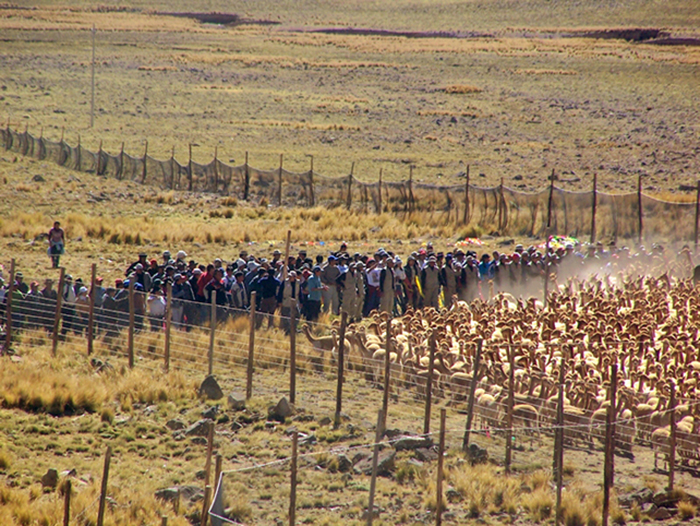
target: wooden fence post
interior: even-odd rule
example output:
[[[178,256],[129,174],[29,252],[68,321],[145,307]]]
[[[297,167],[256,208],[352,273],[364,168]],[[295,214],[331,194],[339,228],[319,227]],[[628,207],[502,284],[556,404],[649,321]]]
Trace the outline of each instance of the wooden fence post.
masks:
[[[676,406],[675,383],[671,380],[670,389],[669,416],[670,418],[670,438],[669,473],[668,491],[673,491],[674,487],[674,482],[676,454],[676,438],[677,433],[675,412]]]
[[[381,214],[383,210],[382,201],[382,170],[381,167],[379,172],[378,189],[378,195],[377,214]]]
[[[291,470],[290,493],[289,516],[289,526],[295,526],[296,499],[297,475],[297,462],[298,440],[298,431],[294,431],[292,438],[292,447]]]
[[[211,301],[210,324],[210,334],[208,358],[208,374],[211,375],[213,374],[213,364],[215,340],[215,335],[217,323],[216,289],[212,289],[211,294]]]
[[[64,498],[64,505],[63,526],[69,526],[70,518],[70,507],[72,488],[72,484],[70,479],[67,479],[64,488],[65,493]]]
[[[97,157],[96,175],[101,175],[102,173],[102,165],[101,163],[102,159],[103,149],[102,151],[103,142],[104,141],[100,140],[99,145]],[[43,133],[43,128],[42,130],[42,135]]]
[[[88,345],[87,346],[87,352],[88,356],[92,354],[93,350],[94,336],[94,320],[96,283],[96,264],[93,262],[91,269],[91,284],[89,302],[88,327],[87,334]]]
[[[413,191],[413,173],[414,165],[410,164],[408,196],[409,204],[409,211],[412,213],[415,209],[415,203]]]
[[[348,191],[346,203],[347,203],[347,209],[350,210],[352,205],[352,186],[354,174],[354,167],[355,163],[353,162],[352,161],[350,174],[348,178]],[[700,188],[700,184],[699,182],[699,186]]]
[[[296,404],[296,344],[297,322],[297,309],[295,304],[291,309],[290,314],[290,404]]]
[[[215,479],[214,477],[215,484],[215,488],[218,488],[219,481],[222,470],[222,464],[223,458],[221,454],[217,454],[216,456],[215,465]]]
[[[135,285],[135,277],[132,275],[129,279],[128,297],[129,303],[129,317],[128,340],[128,358],[129,368],[134,368],[134,341],[135,319],[135,295],[134,291]]]
[[[145,140],[145,147],[143,159],[142,179],[141,183],[144,185],[147,177],[147,168],[148,146],[148,140]]]
[[[166,287],[166,306],[165,323],[164,346],[164,367],[166,372],[169,372],[170,358],[171,329],[172,325],[172,283],[168,280]]]
[[[312,208],[315,204],[314,185],[314,159],[313,155],[310,155],[310,164],[309,179],[310,189],[309,200],[309,204]]]
[[[120,159],[119,168],[116,175],[118,180],[122,180],[123,179],[124,171],[124,142],[121,143]]]
[[[6,336],[2,355],[10,350],[12,341],[12,330],[13,326],[12,317],[12,306],[15,287],[15,269],[16,263],[14,258],[11,259],[10,274],[10,283],[6,295]]]
[[[250,327],[249,340],[248,357],[247,370],[246,393],[246,399],[249,400],[252,395],[253,365],[254,361],[255,328],[256,294],[254,290],[250,296]]]
[[[597,203],[597,173],[594,173],[593,178],[592,202],[591,219],[591,227],[590,242],[591,244],[595,243],[596,237],[596,225]]]
[[[605,460],[604,469],[603,499],[602,516],[602,526],[607,526],[608,522],[610,505],[610,491],[614,484],[614,459],[615,437],[616,403],[617,377],[617,363],[611,364],[609,404],[607,413],[606,424]]]
[[[470,215],[469,187],[470,181],[470,165],[467,165],[466,170],[465,193],[465,205],[463,221],[464,225],[468,224]]]
[[[205,487],[210,485],[211,459],[212,461],[214,439],[215,427],[214,421],[210,421],[208,424],[207,449],[207,452],[205,464]]]
[[[244,176],[244,193],[243,198],[246,202],[249,198],[250,178],[248,160],[249,155],[247,150],[245,153]]]
[[[505,467],[505,474],[508,475],[510,474],[512,458],[513,434],[513,416],[514,394],[514,367],[515,363],[514,358],[514,349],[513,345],[509,345],[509,376],[508,387],[507,410],[507,416],[506,425],[507,429],[506,440]]]
[[[111,446],[108,446],[105,456],[100,496],[97,522],[97,526],[103,526],[104,522],[104,518],[108,479],[112,451]]]
[[[206,526],[208,521],[208,513],[209,503],[211,496],[211,486],[208,484],[205,488],[201,517],[200,526]]]
[[[56,309],[54,319],[54,323],[52,337],[52,355],[56,357],[59,332],[59,327],[61,319],[61,314],[65,281],[65,268],[60,267],[59,281],[57,293]]]
[[[431,408],[432,404],[432,387],[434,371],[434,364],[436,345],[436,339],[435,332],[432,330],[429,340],[429,354],[428,375],[426,385],[426,396],[424,414],[424,419],[423,434],[427,435],[430,431]]]
[[[374,512],[374,501],[376,486],[377,467],[378,463],[379,443],[384,433],[383,424],[385,421],[385,416],[382,410],[378,410],[378,416],[375,437],[375,443],[373,448],[372,469],[368,507],[367,514],[367,525],[371,526],[373,522]]]
[[[475,393],[479,379],[479,370],[482,350],[483,340],[479,339],[477,342],[477,348],[472,373],[468,403],[466,426],[465,427],[465,433],[463,439],[462,448],[465,453],[468,449],[473,418],[473,414],[475,398]]]
[[[550,185],[548,201],[547,218],[547,230],[551,227],[552,218],[553,198],[554,188],[555,174],[555,170],[553,169],[551,174],[550,181]]]
[[[215,150],[213,163],[214,177],[214,190],[213,188],[214,193],[218,193],[218,185],[219,181],[218,174],[218,145],[215,145]]]
[[[382,409],[384,417],[383,428],[386,428],[386,421],[388,413],[389,389],[390,389],[391,365],[390,359],[391,349],[391,315],[389,315],[386,324],[386,340],[385,349],[384,372],[384,387]]]
[[[438,454],[437,478],[436,491],[436,526],[441,526],[442,521],[443,486],[443,470],[444,462],[445,442],[446,412],[446,408],[441,408],[440,419],[440,430]]]
[[[168,517],[164,515],[164,516],[161,517],[161,526],[167,526],[168,521]]]
[[[641,173],[638,177],[638,186],[637,190],[638,204],[638,218],[639,232],[638,241],[640,245],[642,243],[643,235],[643,215],[642,192],[642,178]]]
[[[334,422],[334,427],[337,429],[340,425],[342,406],[342,395],[344,379],[345,344],[345,338],[347,323],[347,312],[343,311],[341,314],[341,321],[339,337],[338,352],[338,370],[337,377],[336,400],[336,406]]]
[[[193,172],[192,149],[192,145],[190,142],[189,146],[189,150],[188,173],[188,178],[189,180],[188,185],[188,189],[191,193],[193,190]]]
[[[171,176],[171,181],[170,188],[173,189],[175,188],[175,161],[174,156],[175,148],[173,145],[171,152],[170,164]]]
[[[81,160],[82,162],[81,155],[81,137],[79,133],[78,135],[78,140],[76,150],[76,154],[77,158],[76,163],[76,169],[81,172]]]
[[[280,161],[278,179],[278,206],[282,207],[282,186],[283,164],[283,154],[280,154]]]
[[[562,515],[561,502],[563,482],[563,462],[564,440],[564,405],[565,361],[563,356],[560,361],[557,412],[555,436],[555,456],[554,461],[556,489],[556,499],[555,526],[561,525]]]

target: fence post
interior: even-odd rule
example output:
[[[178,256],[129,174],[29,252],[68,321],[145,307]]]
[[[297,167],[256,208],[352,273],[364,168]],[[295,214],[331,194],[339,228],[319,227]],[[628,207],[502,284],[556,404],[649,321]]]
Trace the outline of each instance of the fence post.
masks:
[[[205,465],[205,487],[210,485],[210,479],[211,463],[213,451],[214,435],[215,429],[215,425],[214,421],[210,421],[208,425],[207,450]]]
[[[466,170],[465,193],[465,205],[463,221],[465,225],[469,223],[470,209],[469,193],[470,175],[470,165],[467,165]]]
[[[214,190],[213,188],[214,193],[218,193],[218,145],[215,145],[215,150],[213,163],[214,177]]]
[[[591,225],[590,244],[594,243],[596,238],[596,224],[597,202],[597,173],[594,173],[593,178],[592,204],[591,219]],[[699,189],[700,191],[700,184]]]
[[[338,362],[337,387],[336,392],[336,406],[334,422],[334,427],[337,429],[340,425],[342,406],[342,394],[344,378],[345,338],[347,323],[347,312],[343,311],[341,314],[341,321],[339,337]]]
[[[147,177],[147,168],[148,146],[148,141],[146,138],[145,143],[145,149],[143,159],[142,179],[141,183],[144,185]]]
[[[638,177],[637,199],[638,201],[638,216],[639,234],[638,241],[640,245],[642,243],[643,235],[643,217],[642,194],[642,178],[641,173]]]
[[[384,387],[382,409],[384,417],[383,428],[386,428],[386,422],[388,411],[388,406],[391,370],[390,364],[391,344],[390,340],[391,338],[391,315],[389,315],[386,324],[386,340],[385,349],[384,372]]]
[[[555,456],[554,461],[556,489],[556,499],[555,526],[561,525],[562,516],[561,501],[563,481],[563,462],[564,440],[564,402],[565,362],[563,356],[560,361],[557,412],[555,439]]]
[[[510,475],[512,457],[513,435],[512,416],[513,418],[514,390],[514,349],[513,345],[509,345],[509,377],[508,388],[507,411],[507,418],[506,425],[507,429],[506,442],[505,465],[505,474]]]
[[[246,393],[246,399],[248,400],[252,397],[252,392],[253,366],[254,358],[255,330],[255,325],[256,297],[257,293],[253,291],[250,296],[250,327],[249,340],[248,357],[247,370]]]
[[[77,158],[76,163],[76,169],[77,171],[81,171],[81,137],[79,133],[78,136],[78,140],[76,150],[76,154]]]
[[[372,471],[367,516],[367,525],[371,526],[373,522],[374,510],[374,499],[375,495],[377,470],[379,447],[379,443],[383,435],[383,424],[385,421],[385,416],[382,410],[378,410],[378,416],[375,437],[375,443],[373,448]]]
[[[290,311],[290,403],[295,405],[296,401],[295,399],[296,389],[296,344],[297,322],[297,309],[295,304]]]
[[[352,205],[352,184],[354,175],[354,167],[355,165],[354,160],[351,165],[350,176],[349,174],[348,181],[348,191],[346,203],[347,203],[347,209],[350,210]],[[700,182],[699,184],[699,189],[700,187]]]
[[[292,447],[291,470],[290,492],[289,521],[290,526],[295,526],[296,499],[297,473],[297,461],[298,439],[298,431],[294,431],[292,438]]]
[[[611,366],[609,405],[606,419],[606,435],[605,454],[602,515],[602,526],[608,526],[610,502],[610,491],[614,483],[614,459],[615,437],[616,401],[617,379],[617,364],[613,363]]]
[[[443,472],[444,460],[445,442],[446,412],[446,408],[441,408],[440,419],[440,430],[438,456],[437,476],[436,493],[436,526],[441,526],[442,520],[443,482]]]
[[[314,184],[314,180],[313,176],[314,172],[314,159],[313,155],[310,155],[310,169],[309,173],[310,187],[309,201],[309,205],[313,207],[315,205]]]
[[[218,487],[218,485],[222,469],[222,463],[223,459],[221,454],[217,454],[216,456],[215,465],[215,477],[214,479],[215,483],[215,487]]]
[[[208,374],[211,375],[213,374],[213,361],[214,355],[215,335],[217,322],[216,289],[212,289],[211,294],[210,330],[209,348],[208,357]]]
[[[550,179],[550,185],[548,201],[547,218],[547,228],[548,230],[551,226],[553,199],[554,186],[555,176],[555,171],[553,168]]]
[[[248,151],[245,152],[244,176],[244,192],[243,198],[246,202],[249,198],[250,178],[249,172],[248,157]]]
[[[111,446],[108,446],[105,456],[102,480],[97,522],[97,526],[103,526],[104,522],[104,517],[109,471],[112,451]]]
[[[68,479],[64,488],[65,493],[64,498],[64,507],[63,526],[69,526],[70,518],[70,504],[71,500],[72,484],[70,479]]]
[[[3,350],[3,354],[9,351],[11,347],[12,331],[12,303],[15,286],[15,267],[16,263],[14,258],[11,259],[10,276],[10,284],[6,296],[6,337]]]
[[[87,336],[88,343],[87,350],[88,356],[92,354],[93,350],[94,336],[94,321],[96,278],[96,264],[93,262],[91,270],[91,285],[89,303],[88,325]]]
[[[480,364],[483,342],[482,338],[476,341],[477,347],[472,374],[468,403],[466,426],[465,427],[465,433],[463,438],[462,449],[466,452],[469,446],[470,435],[473,419],[473,414],[475,398],[475,393],[478,383],[479,376],[478,373]]]
[[[208,514],[209,502],[211,494],[211,486],[207,485],[205,488],[203,503],[202,509],[200,526],[206,526],[208,521]]]
[[[65,272],[65,267],[60,267],[59,281],[57,293],[56,309],[55,313],[52,337],[52,355],[56,357],[57,351],[58,339],[63,297],[64,292]]]
[[[669,415],[670,419],[670,438],[669,473],[668,491],[673,491],[674,487],[674,483],[676,452],[676,444],[677,434],[675,412],[676,406],[675,383],[671,380],[670,389]]]
[[[429,338],[429,355],[428,374],[426,386],[426,396],[424,414],[424,419],[423,434],[427,435],[430,431],[430,424],[432,400],[432,386],[434,371],[434,364],[436,345],[436,339],[434,329]]]
[[[164,346],[164,367],[166,372],[169,372],[170,358],[171,329],[172,323],[172,284],[169,280],[166,285],[166,306],[165,323]]]
[[[278,206],[282,207],[282,183],[283,161],[283,154],[280,154],[280,161],[278,179]]]
[[[175,188],[175,165],[174,167],[175,162],[174,157],[175,148],[173,145],[171,152],[170,164],[171,176],[171,183],[170,188],[173,189]]]
[[[188,171],[188,191],[192,192],[193,190],[193,172],[192,149],[192,145],[190,142],[189,146],[189,150]]]
[[[381,214],[383,210],[382,201],[382,174],[383,170],[380,168],[379,174],[378,187],[378,195],[377,214]]]
[[[120,159],[119,168],[116,175],[118,180],[122,180],[123,178],[124,162],[124,142],[121,143]]]
[[[409,211],[412,212],[414,211],[415,207],[414,197],[413,192],[413,173],[414,165],[412,164],[410,165],[409,180],[409,193],[408,197],[409,201]]]
[[[135,277],[132,275],[129,279],[128,297],[129,301],[129,317],[128,340],[128,358],[129,368],[134,368],[134,341],[135,319],[135,295],[134,291],[135,283]]]

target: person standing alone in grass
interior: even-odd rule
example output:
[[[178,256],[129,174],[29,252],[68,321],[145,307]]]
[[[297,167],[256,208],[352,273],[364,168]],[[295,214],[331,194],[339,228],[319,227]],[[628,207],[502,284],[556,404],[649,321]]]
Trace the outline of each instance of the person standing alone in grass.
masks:
[[[53,268],[58,268],[59,264],[60,256],[64,254],[65,250],[65,235],[64,231],[60,226],[60,222],[55,221],[51,230],[49,231],[48,236],[49,245],[48,254],[52,261]]]

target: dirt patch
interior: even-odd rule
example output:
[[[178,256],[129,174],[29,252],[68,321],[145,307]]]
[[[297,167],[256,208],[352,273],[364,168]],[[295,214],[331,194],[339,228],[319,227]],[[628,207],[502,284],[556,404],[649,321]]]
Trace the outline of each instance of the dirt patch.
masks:
[[[158,12],[155,14],[162,16],[166,16],[195,19],[202,23],[211,24],[232,26],[241,25],[274,25],[279,24],[279,22],[267,20],[256,20],[243,18],[236,14],[230,13],[222,13],[212,12],[208,13],[186,12],[179,13],[177,12]]]

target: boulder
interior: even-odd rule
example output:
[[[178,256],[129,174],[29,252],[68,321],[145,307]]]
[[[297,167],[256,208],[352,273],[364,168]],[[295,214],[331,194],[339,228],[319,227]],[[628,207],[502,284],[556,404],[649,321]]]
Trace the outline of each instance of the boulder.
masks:
[[[668,509],[663,507],[659,507],[654,513],[649,516],[653,520],[658,520],[658,521],[670,519],[672,515]]]
[[[235,411],[239,411],[245,409],[246,405],[246,400],[244,396],[239,393],[233,392],[228,397],[228,401],[229,407]]]
[[[332,422],[331,418],[327,416],[325,416],[318,421],[319,425],[323,426],[327,426],[331,424]]]
[[[378,456],[377,469],[377,475],[382,476],[390,476],[390,475],[394,468],[394,463],[396,455],[396,452],[392,450],[385,450],[387,451],[380,452]],[[372,474],[372,457],[370,456],[357,463],[354,467],[354,471],[359,474],[370,475]]]
[[[468,445],[467,452],[467,456],[469,461],[471,465],[482,464],[488,462],[488,451],[484,448],[482,448],[476,444],[473,443]]]
[[[217,415],[219,411],[219,404],[212,406],[202,412],[202,417],[206,419],[215,420]]]
[[[418,448],[414,450],[414,454],[416,459],[422,462],[431,462],[437,460],[439,455],[435,448]]]
[[[178,431],[186,428],[186,424],[183,422],[177,419],[171,419],[166,423],[166,427],[174,431]]]
[[[353,465],[352,461],[345,455],[341,454],[336,457],[338,466],[338,471],[342,473],[348,472],[352,469]]]
[[[433,446],[433,443],[430,437],[412,436],[405,436],[395,440],[393,444],[394,448],[398,451],[411,450],[415,450],[421,448],[429,448]]]
[[[202,383],[199,389],[198,393],[200,397],[203,396],[208,399],[213,400],[218,400],[223,398],[224,394],[221,388],[213,375],[208,375]]]
[[[57,470],[51,467],[41,478],[41,483],[44,488],[56,489],[58,484],[59,476]]]
[[[209,419],[203,419],[198,421],[192,425],[185,431],[185,435],[190,436],[199,436],[204,437],[208,436],[209,429],[209,425],[213,425],[213,421]]]
[[[275,420],[280,422],[284,422],[286,418],[292,416],[293,411],[286,397],[282,397],[278,403],[273,407],[270,408],[268,412],[268,420]]]
[[[196,445],[205,446],[209,443],[208,442],[207,438],[199,436],[195,436],[190,439],[190,443]]]
[[[199,501],[203,499],[203,490],[196,486],[174,486],[160,489],[155,492],[155,498],[168,502],[173,502],[177,500],[179,494],[181,498],[187,499],[193,502]]]
[[[675,507],[680,501],[685,499],[686,496],[684,492],[675,490],[673,491],[660,491],[654,494],[652,500],[653,503],[660,508],[663,507]]]

